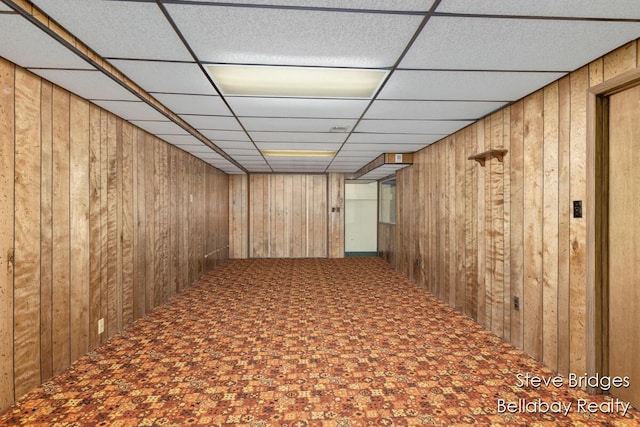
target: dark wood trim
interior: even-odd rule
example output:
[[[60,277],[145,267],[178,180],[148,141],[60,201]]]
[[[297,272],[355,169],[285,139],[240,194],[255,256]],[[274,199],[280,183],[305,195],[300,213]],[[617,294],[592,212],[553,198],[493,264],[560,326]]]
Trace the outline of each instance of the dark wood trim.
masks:
[[[586,305],[586,360],[587,374],[593,376],[597,374],[606,376],[608,372],[609,347],[608,340],[609,324],[608,242],[609,210],[608,201],[609,179],[609,148],[608,144],[609,112],[609,96],[640,84],[640,69],[634,69],[591,88],[587,93],[587,195],[586,202],[587,240]],[[602,389],[590,387],[586,390],[592,393],[603,393]]]

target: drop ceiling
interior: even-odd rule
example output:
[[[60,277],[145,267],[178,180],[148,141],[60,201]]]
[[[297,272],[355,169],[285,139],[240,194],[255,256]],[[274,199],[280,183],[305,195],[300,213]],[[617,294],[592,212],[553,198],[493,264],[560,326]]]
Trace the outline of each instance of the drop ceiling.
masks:
[[[0,55],[89,100],[228,173],[266,172],[353,173],[384,152],[413,152],[435,142],[486,115],[542,87],[623,44],[640,37],[640,2],[636,0],[331,0],[199,0],[33,0],[33,4],[194,129],[197,135],[118,83],[21,14],[12,0],[0,0]],[[205,69],[213,64],[386,70],[386,78],[372,98],[333,98],[241,96],[224,96]],[[323,158],[270,157],[262,155],[262,150],[335,150],[335,157]],[[202,141],[203,136],[221,151],[217,152]]]

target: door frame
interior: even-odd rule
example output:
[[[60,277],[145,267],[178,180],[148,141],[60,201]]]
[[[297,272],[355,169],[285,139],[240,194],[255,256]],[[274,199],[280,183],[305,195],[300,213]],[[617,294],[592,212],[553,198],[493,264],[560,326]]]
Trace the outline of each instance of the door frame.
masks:
[[[586,315],[585,322],[586,344],[586,366],[588,375],[608,375],[609,346],[608,341],[609,288],[608,275],[608,211],[609,168],[608,147],[609,113],[609,96],[640,84],[640,69],[633,69],[587,90],[587,143],[586,161],[587,183],[586,204],[586,253],[587,257],[586,284]],[[594,394],[604,393],[599,387],[588,387],[587,391]]]

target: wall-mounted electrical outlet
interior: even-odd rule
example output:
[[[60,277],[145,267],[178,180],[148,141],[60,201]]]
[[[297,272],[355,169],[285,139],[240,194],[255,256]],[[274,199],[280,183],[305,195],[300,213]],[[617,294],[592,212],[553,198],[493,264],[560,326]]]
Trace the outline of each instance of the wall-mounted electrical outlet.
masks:
[[[104,318],[102,318],[98,320],[98,334],[100,334],[104,333]]]
[[[573,217],[576,218],[582,218],[583,215],[582,202],[581,200],[575,200],[577,201],[573,201]]]
[[[514,296],[513,299],[514,310],[519,311],[520,305],[519,297],[518,296]]]

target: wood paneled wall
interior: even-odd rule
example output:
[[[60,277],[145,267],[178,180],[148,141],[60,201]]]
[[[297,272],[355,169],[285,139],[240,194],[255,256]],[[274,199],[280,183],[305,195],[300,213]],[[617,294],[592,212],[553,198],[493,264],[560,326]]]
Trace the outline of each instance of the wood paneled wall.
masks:
[[[111,114],[7,61],[0,59],[0,408],[4,408],[29,390],[67,367],[74,361],[195,281],[198,277],[228,256],[228,176]],[[104,319],[105,333],[98,334],[98,319]]]
[[[287,175],[277,174],[269,175],[259,174],[249,176],[249,256],[258,258],[263,257],[277,258],[282,257],[327,257],[327,179],[325,175]]]
[[[336,173],[331,173],[327,175],[328,213],[328,256],[331,258],[340,258],[344,257],[345,249],[345,183],[344,174]]]
[[[585,218],[572,218],[572,201],[581,200],[586,203],[586,95],[588,88],[638,66],[640,43],[632,42],[511,105],[414,154],[414,165],[397,172],[397,226],[380,225],[380,246],[385,252],[385,257],[401,272],[426,287],[441,299],[469,316],[558,372],[583,374],[586,370],[586,229]],[[493,148],[508,148],[503,162],[493,158],[482,167],[467,157]],[[519,298],[519,310],[514,309],[514,296]],[[594,208],[585,204],[584,210]]]
[[[230,258],[265,257],[344,257],[344,174],[311,175],[289,174],[253,174],[249,176],[230,176],[230,215],[229,219],[230,239]]]

